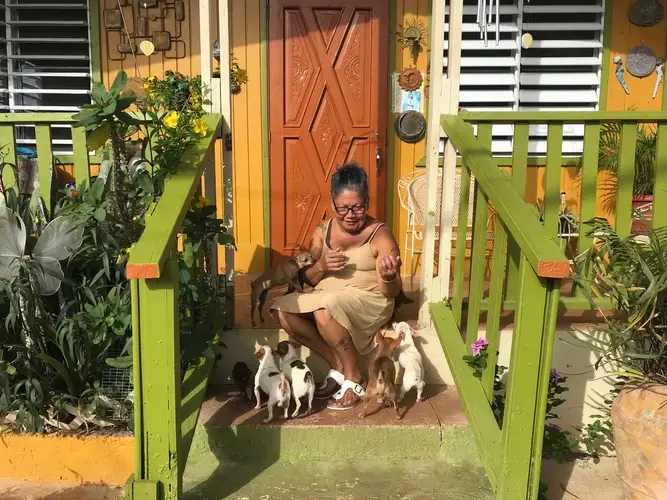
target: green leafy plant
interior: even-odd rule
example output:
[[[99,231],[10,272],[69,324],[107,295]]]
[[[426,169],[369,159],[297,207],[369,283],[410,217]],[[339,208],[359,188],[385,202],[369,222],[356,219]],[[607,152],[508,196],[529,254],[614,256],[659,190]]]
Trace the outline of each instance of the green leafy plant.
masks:
[[[53,217],[65,218],[83,232],[82,243],[60,262],[63,274],[57,293],[44,297],[33,274],[39,271],[39,262],[22,258],[20,273],[10,279],[0,276],[0,425],[10,425],[22,431],[40,432],[49,428],[69,425],[76,414],[87,415],[86,422],[99,422],[94,414],[111,415],[116,423],[127,423],[129,412],[126,401],[116,401],[104,378],[109,369],[127,372],[132,365],[130,287],[124,270],[135,244],[142,235],[149,206],[160,200],[169,176],[178,169],[185,151],[210,133],[203,118],[201,79],[182,77],[175,73],[146,83],[148,94],[144,99],[123,91],[128,78],[121,71],[108,92],[99,84],[95,84],[93,103],[77,114],[77,126],[87,128],[89,148],[110,146],[111,160],[103,160],[98,178],[91,184],[84,182],[55,193],[53,209],[46,208],[37,190],[29,197],[3,188],[0,205],[8,207],[25,221],[28,254]],[[219,283],[213,268],[215,245],[234,245],[221,220],[215,218],[215,208],[198,196],[188,211],[183,227],[184,246],[179,258],[179,280],[183,371],[203,355],[215,357],[220,347],[214,337],[216,317],[220,316]]]
[[[650,125],[640,124],[637,129],[637,138],[635,155],[635,170],[633,182],[633,195],[653,195],[653,186],[655,174],[657,137],[655,131]],[[598,170],[610,172],[617,178],[619,165],[621,144],[621,136],[622,128],[621,123],[604,123],[601,130],[598,157]],[[580,170],[582,164],[582,158],[579,158],[577,166]],[[627,183],[630,179],[622,179],[621,182]]]
[[[667,356],[665,332],[667,321],[667,227],[648,230],[645,235],[621,238],[605,219],[595,219],[589,223],[597,243],[590,251],[580,256],[577,263],[579,269],[589,265],[592,271],[589,300],[594,296],[611,298],[619,313],[612,316],[602,313],[605,322],[595,325],[590,333],[579,332],[598,355],[595,368],[606,365],[631,382],[638,383],[649,381],[663,384],[667,383]],[[583,276],[578,272],[577,279],[581,281]],[[582,283],[581,289],[587,290],[586,286]]]

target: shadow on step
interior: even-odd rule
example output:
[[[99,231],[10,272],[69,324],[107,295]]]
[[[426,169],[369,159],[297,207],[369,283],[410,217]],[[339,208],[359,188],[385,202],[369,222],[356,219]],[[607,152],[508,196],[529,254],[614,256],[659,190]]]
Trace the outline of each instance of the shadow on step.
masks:
[[[280,428],[266,425],[260,440],[251,427],[237,425],[238,420],[253,406],[251,402],[239,399],[240,404],[234,404],[235,400],[226,392],[215,392],[205,403],[200,416],[200,422],[212,419],[216,422],[215,426],[199,427],[188,459],[184,499],[225,498],[232,495],[259,475],[278,460],[280,455]],[[238,462],[244,462],[241,467]]]

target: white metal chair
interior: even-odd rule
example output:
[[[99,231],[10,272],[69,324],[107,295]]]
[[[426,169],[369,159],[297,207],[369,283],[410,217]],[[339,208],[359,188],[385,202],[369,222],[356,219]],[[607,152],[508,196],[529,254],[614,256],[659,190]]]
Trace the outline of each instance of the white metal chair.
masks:
[[[421,250],[416,245],[416,241],[423,241],[424,216],[426,209],[427,188],[425,175],[425,171],[416,171],[408,174],[399,180],[398,185],[399,198],[401,205],[408,212],[408,222],[404,244],[404,254],[407,262],[409,257],[410,271],[412,272],[415,255],[421,254]],[[459,207],[459,202],[461,191],[461,175],[457,173],[454,186],[453,229],[458,227]],[[472,223],[474,207],[474,182],[471,182],[469,200],[467,223],[466,240],[470,240],[472,236]],[[441,214],[442,182],[442,171],[438,171],[437,190],[436,221],[440,220]],[[452,232],[452,239],[457,240],[457,231]],[[436,227],[435,239],[439,241],[439,232]],[[487,237],[493,239],[492,232]]]

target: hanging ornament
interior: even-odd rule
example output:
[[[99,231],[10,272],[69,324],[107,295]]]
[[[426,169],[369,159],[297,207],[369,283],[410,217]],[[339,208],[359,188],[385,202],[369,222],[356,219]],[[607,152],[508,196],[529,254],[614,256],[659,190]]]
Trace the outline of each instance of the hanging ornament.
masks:
[[[421,73],[415,68],[407,68],[400,73],[398,79],[400,87],[404,90],[409,91],[413,91],[418,89],[421,87],[423,80]]]
[[[493,24],[494,6],[495,8],[495,34],[496,46],[498,46],[500,42],[500,25],[499,0],[488,0],[488,15],[487,12],[487,0],[478,0],[477,21],[480,31],[480,39],[484,39],[484,46],[488,47],[488,28]]]
[[[664,77],[664,61],[662,58],[658,58],[656,65],[656,81],[653,92],[652,97],[654,100],[657,95],[659,87]]]
[[[657,61],[657,54],[650,48],[642,44],[641,45],[633,47],[628,53],[626,57],[626,66],[629,73],[638,78],[642,78],[648,76],[654,71]]]
[[[154,52],[155,48],[154,44],[150,41],[149,40],[145,40],[140,43],[139,47],[141,51],[145,56],[149,56]]]
[[[663,19],[664,13],[664,7],[658,0],[638,0],[629,8],[629,18],[631,23],[638,26],[645,27],[653,26],[659,23]]]
[[[529,33],[527,32],[523,34],[521,38],[521,42],[522,48],[527,49],[531,47],[533,43],[533,36]]]
[[[617,80],[618,80],[624,90],[626,94],[630,95],[630,91],[626,82],[623,75],[624,71],[622,59],[621,55],[614,56],[613,62],[616,64],[617,68],[615,72]]]

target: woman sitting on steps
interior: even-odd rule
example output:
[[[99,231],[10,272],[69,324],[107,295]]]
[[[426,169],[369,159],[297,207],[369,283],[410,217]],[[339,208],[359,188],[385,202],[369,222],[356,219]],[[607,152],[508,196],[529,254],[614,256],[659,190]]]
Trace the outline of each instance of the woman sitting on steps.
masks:
[[[329,399],[327,407],[333,410],[348,410],[359,404],[364,393],[358,362],[358,354],[367,355],[375,346],[373,338],[376,332],[390,320],[394,311],[395,299],[402,289],[400,252],[396,240],[387,226],[367,214],[369,202],[368,178],[364,170],[355,163],[346,163],[333,174],[331,182],[331,200],[335,218],[318,226],[313,233],[309,251],[316,263],[302,273],[306,282],[315,288],[309,293],[287,295],[276,299],[270,309],[275,312],[282,328],[296,341],[322,356],[332,368],[316,395],[320,399]]]

